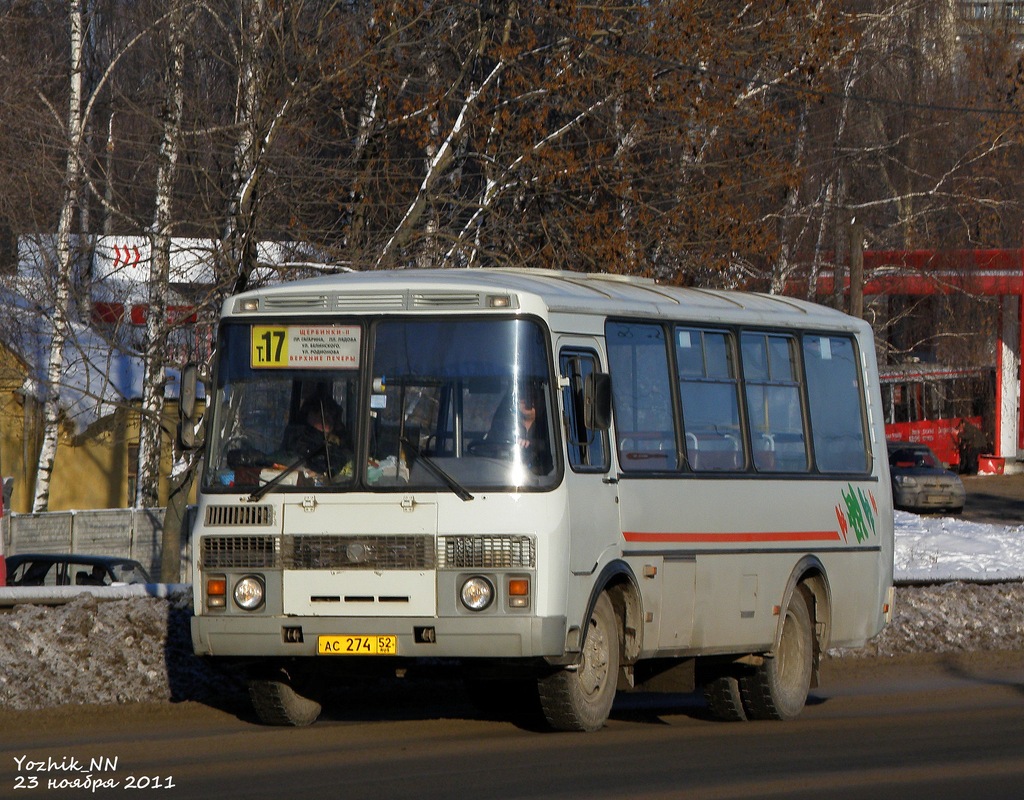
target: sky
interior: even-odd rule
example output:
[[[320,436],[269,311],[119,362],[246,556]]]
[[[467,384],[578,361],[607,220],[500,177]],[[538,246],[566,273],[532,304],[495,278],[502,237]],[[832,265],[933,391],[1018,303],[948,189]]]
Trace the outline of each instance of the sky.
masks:
[[[1024,579],[1024,526],[1002,526],[970,522],[952,517],[922,516],[896,510],[895,525],[894,577],[896,581],[932,580],[1001,581]]]

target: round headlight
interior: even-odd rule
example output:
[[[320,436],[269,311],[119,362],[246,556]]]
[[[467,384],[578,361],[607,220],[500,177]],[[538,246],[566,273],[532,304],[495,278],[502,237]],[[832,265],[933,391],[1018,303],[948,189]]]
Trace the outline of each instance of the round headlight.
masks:
[[[494,588],[490,581],[483,577],[476,576],[466,580],[462,586],[460,594],[462,602],[466,608],[476,612],[486,609],[494,599]]]
[[[246,576],[239,580],[235,585],[233,594],[236,605],[245,610],[253,610],[258,608],[263,604],[265,591],[263,581],[255,576]]]

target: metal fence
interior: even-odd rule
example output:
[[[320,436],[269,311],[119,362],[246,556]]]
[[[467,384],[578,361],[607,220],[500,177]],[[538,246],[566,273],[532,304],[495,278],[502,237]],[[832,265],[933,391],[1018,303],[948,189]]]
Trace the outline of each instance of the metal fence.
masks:
[[[155,577],[159,577],[161,570],[162,535],[165,508],[146,508],[142,509],[112,509],[52,512],[28,514],[8,514],[2,520],[2,532],[7,556],[21,553],[38,553],[104,555],[131,558],[138,561]],[[187,579],[189,546],[186,535],[182,544],[182,580]]]

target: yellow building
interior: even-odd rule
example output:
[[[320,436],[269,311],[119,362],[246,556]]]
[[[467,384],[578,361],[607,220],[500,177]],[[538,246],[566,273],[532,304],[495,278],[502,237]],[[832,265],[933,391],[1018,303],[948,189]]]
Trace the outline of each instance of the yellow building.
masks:
[[[119,406],[108,399],[101,403],[97,398],[96,406],[107,412],[85,425],[63,418],[50,489],[49,511],[132,507],[134,498],[136,459],[139,435],[137,403],[125,402]],[[29,364],[9,346],[0,341],[0,475],[14,478],[11,511],[31,512],[35,486],[35,479],[42,434],[42,403],[24,390],[31,372]],[[176,426],[177,402],[166,402],[160,488],[161,505],[166,504],[173,447],[171,434]]]

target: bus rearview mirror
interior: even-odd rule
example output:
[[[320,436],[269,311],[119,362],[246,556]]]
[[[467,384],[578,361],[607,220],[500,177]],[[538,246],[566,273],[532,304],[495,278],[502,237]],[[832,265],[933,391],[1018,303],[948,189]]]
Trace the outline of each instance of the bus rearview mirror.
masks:
[[[186,364],[181,371],[179,397],[179,412],[182,419],[191,420],[195,414],[198,380],[198,367],[194,364]]]
[[[584,386],[584,422],[586,427],[591,430],[606,430],[610,427],[611,417],[611,381],[608,373],[594,372],[586,376]]]
[[[179,400],[178,407],[179,413],[178,432],[178,443],[184,450],[193,450],[202,444],[202,436],[196,423],[198,390],[200,382],[205,378],[202,370],[197,364],[187,364],[182,369],[180,375]]]

